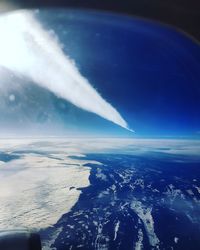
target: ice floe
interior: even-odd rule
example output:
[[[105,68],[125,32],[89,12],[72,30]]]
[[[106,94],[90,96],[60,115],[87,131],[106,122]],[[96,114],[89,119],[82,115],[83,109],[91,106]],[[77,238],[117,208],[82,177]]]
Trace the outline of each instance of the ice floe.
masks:
[[[152,247],[156,247],[156,249],[159,249],[159,240],[155,232],[154,227],[154,221],[151,212],[152,212],[152,208],[150,207],[146,207],[139,201],[136,200],[131,203],[131,207],[137,215],[141,220],[142,221],[146,231],[149,241],[149,242]]]

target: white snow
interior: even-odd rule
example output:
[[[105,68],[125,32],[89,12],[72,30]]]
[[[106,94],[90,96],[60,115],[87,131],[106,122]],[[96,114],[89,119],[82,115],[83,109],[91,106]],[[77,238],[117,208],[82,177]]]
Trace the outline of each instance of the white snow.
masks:
[[[32,228],[42,228],[50,226],[56,223],[63,214],[69,212],[72,207],[77,201],[81,192],[81,191],[76,188],[87,187],[89,184],[90,167],[83,167],[84,164],[91,163],[99,163],[94,161],[88,161],[84,159],[76,159],[68,158],[70,154],[76,155],[74,148],[66,148],[65,145],[55,142],[55,144],[48,143],[44,144],[28,140],[23,142],[14,140],[9,142],[7,140],[7,145],[0,142],[0,146],[1,150],[5,148],[4,152],[11,152],[14,150],[20,150],[22,153],[18,153],[19,159],[15,159],[9,162],[1,162],[0,167],[0,225],[0,229],[6,229],[23,227]],[[24,148],[29,150],[38,151],[38,153],[23,152]]]
[[[131,207],[141,220],[143,222],[149,241],[149,242],[152,247],[156,247],[156,249],[159,249],[159,240],[156,234],[155,235],[154,226],[154,221],[151,212],[152,212],[152,208],[150,207],[146,207],[139,201],[136,200],[131,203]]]
[[[178,237],[174,237],[174,242],[177,244],[179,240],[179,238]]]
[[[115,223],[114,234],[114,239],[113,240],[115,241],[117,237],[118,232],[120,224],[120,221],[117,221],[116,225]]]
[[[143,234],[142,229],[139,229],[138,232],[138,240],[135,245],[135,250],[142,250],[143,248]]]

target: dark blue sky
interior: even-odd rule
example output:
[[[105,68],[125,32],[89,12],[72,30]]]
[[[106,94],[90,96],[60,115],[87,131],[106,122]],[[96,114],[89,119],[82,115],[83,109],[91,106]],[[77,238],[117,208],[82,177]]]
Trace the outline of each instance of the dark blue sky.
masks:
[[[43,10],[38,12],[37,16],[46,28],[53,29],[63,46],[64,52],[74,60],[79,70],[108,102],[114,106],[128,123],[130,128],[135,129],[135,134],[130,133],[114,124],[103,119],[94,114],[84,111],[68,103],[45,90],[34,87],[24,92],[21,99],[26,98],[26,104],[20,104],[27,120],[34,114],[34,122],[45,123],[47,117],[51,117],[52,122],[62,123],[60,132],[71,131],[75,134],[81,134],[103,136],[165,137],[185,137],[200,138],[200,46],[186,35],[171,28],[149,21],[110,14],[67,10]],[[16,116],[21,112],[13,109]]]
[[[64,45],[64,50],[76,63],[81,72],[101,94],[108,101],[119,110],[122,115],[128,122],[130,127],[134,129],[137,136],[187,136],[197,137],[200,132],[200,46],[187,36],[170,28],[152,22],[126,17],[86,12],[68,11],[68,12],[55,12],[50,17],[48,12],[41,14],[41,19],[46,26],[53,28],[58,35],[60,40]],[[100,132],[98,125],[103,126],[99,119],[92,119],[94,123],[94,130]],[[123,134],[123,130],[117,130],[114,124],[113,128],[116,133]],[[112,130],[105,122],[105,129]],[[87,119],[87,114],[83,119]],[[91,131],[93,130],[89,125]]]

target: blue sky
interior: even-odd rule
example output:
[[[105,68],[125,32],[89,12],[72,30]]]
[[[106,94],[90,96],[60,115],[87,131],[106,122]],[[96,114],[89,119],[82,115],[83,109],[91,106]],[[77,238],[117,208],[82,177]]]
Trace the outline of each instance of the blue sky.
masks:
[[[155,23],[137,19],[125,18],[112,15],[104,15],[93,13],[79,13],[75,12],[67,17],[62,15],[57,15],[57,22],[50,23],[50,18],[47,17],[48,23],[55,30],[64,46],[65,51],[76,63],[81,72],[93,85],[100,92],[102,96],[116,107],[128,122],[129,126],[135,130],[137,136],[198,136],[200,129],[200,46],[187,36],[172,29]],[[123,130],[119,129],[116,133],[123,134]],[[101,127],[104,125],[97,119]],[[66,28],[67,33],[63,33]],[[109,127],[106,123],[104,127]]]
[[[42,112],[57,114],[51,119],[59,120],[62,124],[63,133],[70,130],[74,133],[87,134],[103,136],[168,137],[187,137],[200,138],[200,46],[187,36],[170,28],[151,22],[127,17],[91,12],[83,12],[59,10],[53,12],[41,11],[37,15],[45,27],[54,31],[63,45],[63,51],[73,59],[81,73],[94,87],[100,93],[102,97],[114,106],[128,123],[130,128],[135,129],[135,135],[93,114],[77,108],[65,101],[43,91],[53,106],[53,112],[46,103]],[[43,121],[40,116],[38,122]]]

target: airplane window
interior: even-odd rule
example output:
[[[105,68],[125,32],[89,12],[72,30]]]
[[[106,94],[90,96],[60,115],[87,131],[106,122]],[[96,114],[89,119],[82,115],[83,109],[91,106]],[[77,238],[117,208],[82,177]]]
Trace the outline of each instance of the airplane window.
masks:
[[[43,9],[11,11],[0,15],[0,191],[0,230],[30,230],[38,233],[42,241],[42,249],[165,249],[200,249],[200,168],[200,46],[196,41],[182,32],[163,24],[139,18],[95,11],[47,8]]]

